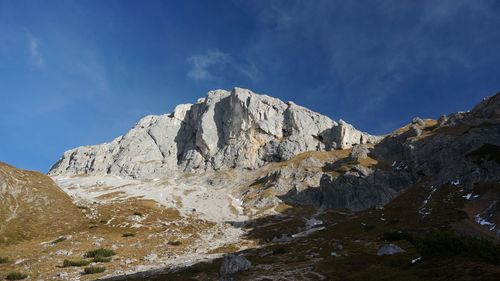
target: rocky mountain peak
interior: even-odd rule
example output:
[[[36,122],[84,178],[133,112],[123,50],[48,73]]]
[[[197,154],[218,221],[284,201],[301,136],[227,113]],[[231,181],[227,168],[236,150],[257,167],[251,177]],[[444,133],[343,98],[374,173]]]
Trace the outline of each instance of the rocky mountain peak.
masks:
[[[338,123],[325,116],[290,102],[286,103],[270,96],[258,94],[246,89],[235,88],[231,91],[221,90],[210,91],[205,98],[201,98],[194,104],[183,104],[176,106],[172,113],[158,116],[150,115],[143,118],[129,131],[111,142],[98,145],[81,147],[66,151],[62,157],[50,170],[49,175],[109,174],[135,178],[144,178],[160,176],[178,172],[189,172],[213,170],[219,170],[227,168],[255,169],[271,162],[287,160],[300,153],[307,151],[323,151],[348,148],[356,144],[377,142],[379,138],[357,130],[351,125],[342,120]]]

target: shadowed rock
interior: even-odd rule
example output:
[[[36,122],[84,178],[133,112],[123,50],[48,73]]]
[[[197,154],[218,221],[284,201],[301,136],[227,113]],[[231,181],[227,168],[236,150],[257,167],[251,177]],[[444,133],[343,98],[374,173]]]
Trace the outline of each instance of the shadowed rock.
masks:
[[[394,244],[383,244],[379,249],[377,253],[378,256],[389,255],[397,254],[399,253],[406,252],[398,246]]]

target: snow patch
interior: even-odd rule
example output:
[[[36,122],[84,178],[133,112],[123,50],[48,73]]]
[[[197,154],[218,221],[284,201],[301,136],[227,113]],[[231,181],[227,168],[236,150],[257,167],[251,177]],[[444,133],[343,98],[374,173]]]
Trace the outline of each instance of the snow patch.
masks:
[[[417,258],[411,260],[411,264],[415,264],[416,263],[422,259],[421,257],[417,257]]]
[[[427,206],[433,194],[437,189],[436,187],[432,186],[429,194],[426,198],[422,203],[422,204],[418,210],[419,213],[424,217],[430,214],[432,210],[433,209]]]
[[[496,228],[496,224],[486,220],[486,219],[481,217],[480,214],[477,214],[474,218],[476,223],[480,224],[478,225],[487,226],[491,232],[493,230]]]

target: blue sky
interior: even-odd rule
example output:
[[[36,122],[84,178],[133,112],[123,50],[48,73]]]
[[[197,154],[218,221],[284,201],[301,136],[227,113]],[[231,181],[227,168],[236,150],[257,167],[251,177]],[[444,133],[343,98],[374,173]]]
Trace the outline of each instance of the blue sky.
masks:
[[[78,146],[104,142],[124,133],[143,115],[168,113],[176,104],[193,102],[211,89],[230,89],[235,86],[248,88],[308,107],[336,119],[341,118],[368,132],[379,134],[386,133],[406,123],[415,116],[436,118],[445,113],[469,109],[484,97],[500,91],[500,1],[463,0],[417,1],[388,0],[384,1],[308,1],[196,1],[192,0],[172,1],[44,1],[0,0],[0,160],[22,168],[46,172],[65,150]]]

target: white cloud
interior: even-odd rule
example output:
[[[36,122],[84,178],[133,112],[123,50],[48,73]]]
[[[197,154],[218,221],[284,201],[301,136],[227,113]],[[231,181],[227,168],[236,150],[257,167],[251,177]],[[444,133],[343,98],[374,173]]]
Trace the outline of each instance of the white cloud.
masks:
[[[44,60],[42,55],[40,51],[40,44],[39,39],[29,32],[27,32],[28,46],[30,57],[29,56],[29,61],[32,67],[37,68],[43,68],[44,66]]]
[[[77,64],[77,68],[85,79],[90,82],[93,87],[98,90],[100,94],[108,94],[109,90],[108,72],[105,64],[100,61],[97,54],[91,50],[87,50],[80,60]]]
[[[192,67],[188,74],[189,77],[195,80],[213,80],[214,78],[213,74],[209,70],[212,66],[219,65],[223,65],[229,63],[229,55],[225,53],[221,52],[217,50],[208,50],[206,54],[202,55],[196,55],[189,58],[188,57],[188,61]]]
[[[260,73],[256,65],[246,60],[238,60],[229,54],[216,50],[208,50],[205,54],[195,55],[188,58],[188,61],[191,66],[191,68],[187,75],[191,78],[198,81],[207,81],[214,80],[218,78],[224,78],[229,74],[237,74],[253,81],[259,79]]]

